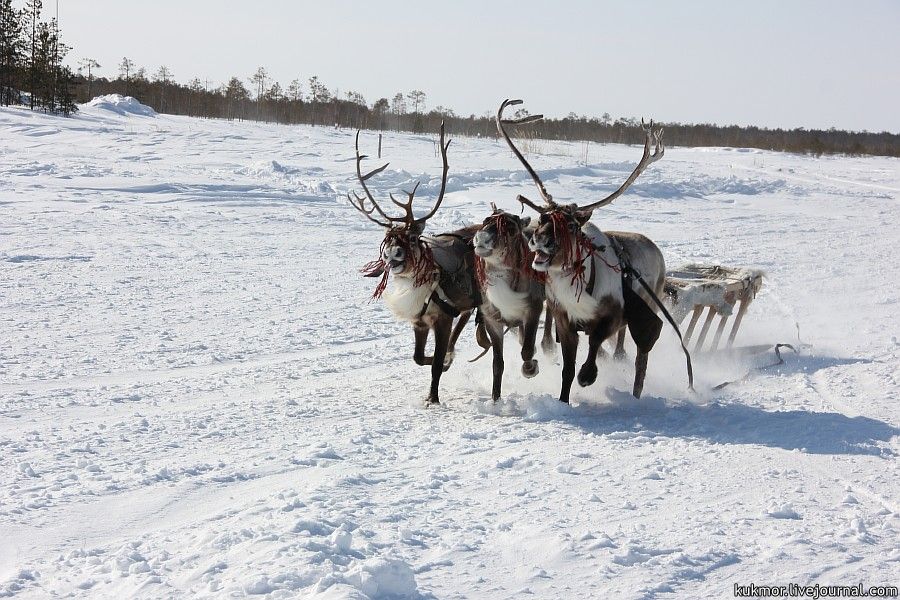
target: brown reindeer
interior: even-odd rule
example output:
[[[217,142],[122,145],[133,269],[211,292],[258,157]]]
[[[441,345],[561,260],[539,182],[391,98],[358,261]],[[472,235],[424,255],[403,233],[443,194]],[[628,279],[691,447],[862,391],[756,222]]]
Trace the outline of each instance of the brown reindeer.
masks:
[[[615,191],[604,199],[580,206],[575,204],[561,205],[554,201],[537,174],[512,141],[504,126],[532,122],[543,117],[538,115],[511,120],[503,120],[503,111],[507,106],[521,104],[522,100],[505,100],[497,112],[498,131],[533,179],[544,201],[543,207],[520,195],[517,200],[540,213],[539,221],[529,241],[529,249],[534,252],[533,269],[546,274],[546,294],[553,309],[563,361],[560,401],[568,402],[574,375],[579,332],[587,333],[589,341],[588,358],[577,375],[580,386],[592,385],[597,375],[597,354],[603,341],[627,326],[637,346],[633,395],[640,398],[643,388],[649,353],[659,336],[662,323],[652,307],[654,300],[636,279],[641,278],[656,296],[662,295],[665,277],[665,263],[661,251],[652,241],[640,234],[625,232],[602,232],[589,221],[593,210],[608,205],[631,185],[648,165],[660,159],[664,153],[660,130],[652,131],[652,124],[644,129],[646,138],[642,158],[626,181]]]
[[[350,203],[370,220],[387,230],[381,245],[380,257],[362,268],[367,277],[381,277],[372,298],[383,297],[389,308],[398,319],[410,322],[413,326],[415,341],[413,359],[417,365],[431,365],[431,385],[425,404],[439,404],[438,388],[441,375],[452,363],[456,341],[474,309],[482,302],[474,273],[474,256],[472,242],[477,226],[433,236],[424,236],[425,223],[436,213],[444,197],[449,169],[447,152],[450,142],[446,141],[443,122],[440,129],[440,149],[443,167],[440,191],[433,207],[425,216],[416,218],[411,207],[419,182],[406,194],[408,199],[402,202],[389,195],[392,202],[404,210],[403,217],[390,217],[375,200],[366,181],[388,168],[386,164],[364,174],[361,169],[362,161],[368,157],[359,153],[359,131],[356,136],[356,171],[358,180],[364,191],[364,196],[347,194]],[[429,332],[434,332],[434,351],[432,356],[425,356],[425,348]]]
[[[476,273],[484,301],[479,310],[493,353],[492,399],[496,400],[500,397],[502,377],[504,369],[503,347],[504,333],[507,328],[518,328],[521,346],[522,374],[529,379],[539,372],[538,362],[534,359],[536,336],[545,299],[544,276],[532,268],[533,253],[528,249],[525,230],[530,222],[530,217],[523,218],[499,209],[492,204],[492,214],[484,220],[473,241],[476,258]],[[553,349],[548,310],[543,346],[545,351]]]

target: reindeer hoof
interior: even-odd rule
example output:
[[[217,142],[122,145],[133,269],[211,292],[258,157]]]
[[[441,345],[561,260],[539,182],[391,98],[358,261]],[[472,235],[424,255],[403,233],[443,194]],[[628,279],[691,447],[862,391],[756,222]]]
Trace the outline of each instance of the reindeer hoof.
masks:
[[[429,395],[425,400],[424,404],[425,404],[426,409],[427,408],[431,406],[435,406],[440,405],[439,399],[435,396],[433,396]]]
[[[536,376],[539,372],[539,368],[538,361],[533,359],[524,361],[521,368],[523,376],[527,378],[532,378]]]
[[[580,369],[578,376],[578,384],[582,387],[586,387],[592,384],[596,381],[598,370],[595,364],[587,363]]]
[[[556,356],[557,350],[556,343],[552,340],[544,339],[541,344],[542,352],[547,356],[552,358]]]

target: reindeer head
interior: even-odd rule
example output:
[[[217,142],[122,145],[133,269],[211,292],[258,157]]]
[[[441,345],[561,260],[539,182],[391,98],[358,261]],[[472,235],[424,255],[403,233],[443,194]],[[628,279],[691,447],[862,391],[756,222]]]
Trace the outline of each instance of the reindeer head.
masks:
[[[566,269],[576,273],[583,271],[582,263],[592,250],[589,240],[581,233],[581,229],[589,220],[594,209],[608,205],[631,185],[648,165],[663,157],[662,129],[654,130],[652,120],[648,127],[641,123],[645,136],[645,144],[642,158],[627,180],[615,191],[604,199],[581,206],[575,204],[563,205],[556,203],[546,189],[540,178],[512,141],[504,126],[521,124],[541,120],[543,115],[533,115],[518,119],[503,120],[503,112],[507,106],[522,104],[522,100],[505,100],[499,108],[496,120],[499,132],[533,179],[544,201],[544,206],[537,205],[520,194],[517,199],[521,204],[529,206],[541,215],[528,243],[530,251],[534,252],[533,269],[544,272],[554,268]],[[655,148],[651,155],[652,144]]]
[[[381,260],[385,269],[395,276],[409,276],[415,271],[415,266],[422,261],[421,235],[424,228],[416,227],[410,228],[402,226],[400,227],[391,227],[386,233],[381,246]]]
[[[481,227],[476,233],[473,240],[475,254],[481,259],[490,262],[516,264],[527,252],[527,231],[531,221],[531,217],[522,217],[499,209],[492,203],[492,214],[484,219]]]
[[[437,200],[429,213],[416,219],[412,206],[419,182],[409,191],[404,191],[408,199],[404,202],[398,201],[393,194],[389,194],[390,200],[405,211],[402,217],[390,217],[376,202],[366,183],[371,178],[386,169],[389,163],[363,174],[361,170],[362,160],[368,157],[359,153],[359,130],[356,136],[356,165],[357,177],[366,195],[348,194],[348,199],[353,206],[370,220],[387,230],[381,245],[380,257],[364,266],[362,270],[368,277],[382,277],[372,297],[379,297],[386,287],[388,275],[413,278],[415,285],[422,285],[430,281],[434,275],[436,267],[429,246],[421,239],[427,220],[434,215],[441,203],[445,192],[449,167],[447,159],[447,152],[450,142],[445,142],[445,129],[443,121],[440,130],[440,144],[443,167],[441,186]],[[372,215],[377,212],[378,217]]]
[[[590,220],[591,213],[578,210],[577,205],[556,205],[553,209],[542,212],[531,236],[528,241],[528,248],[534,254],[532,269],[541,272],[546,272],[553,268],[569,268],[580,263],[590,250],[590,245],[580,233],[582,226]]]

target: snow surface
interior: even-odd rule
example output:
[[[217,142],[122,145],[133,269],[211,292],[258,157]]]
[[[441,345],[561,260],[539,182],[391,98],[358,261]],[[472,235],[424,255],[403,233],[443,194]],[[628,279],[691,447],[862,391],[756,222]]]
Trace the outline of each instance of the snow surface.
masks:
[[[741,149],[671,149],[624,196],[593,217],[600,228],[643,231],[660,245],[668,263],[714,262],[763,268],[768,280],[747,315],[739,343],[796,342],[799,324],[803,352],[716,392],[713,386],[773,361],[771,354],[744,361],[697,360],[698,394],[687,393],[683,362],[669,331],[651,355],[644,399],[630,397],[632,366],[603,362],[596,385],[574,391],[572,407],[558,404],[559,367],[541,355],[541,375],[523,380],[514,340],[507,344],[504,399],[490,404],[490,360],[466,364],[477,352],[472,328],[459,344],[457,361],[442,380],[442,407],[423,409],[429,373],[412,362],[412,333],[379,302],[368,302],[375,281],[359,277],[358,267],[376,257],[381,233],[348,205],[342,194],[353,186],[353,131],[156,116],[123,98],[85,104],[76,118],[64,119],[11,108],[0,114],[0,596],[45,597],[494,598],[498,597],[731,598],[734,583],[896,583],[900,574],[898,357],[900,160],[882,158],[808,157]],[[451,146],[449,194],[429,230],[441,231],[484,218],[491,200],[512,211],[516,193],[534,194],[532,183],[498,141],[458,137]],[[617,187],[639,157],[640,147],[536,142],[535,163],[558,201],[590,200]],[[384,147],[392,166],[373,184],[380,194],[422,176],[421,203],[427,206],[439,186],[435,136],[386,133]],[[364,132],[362,142],[371,152],[376,136]]]

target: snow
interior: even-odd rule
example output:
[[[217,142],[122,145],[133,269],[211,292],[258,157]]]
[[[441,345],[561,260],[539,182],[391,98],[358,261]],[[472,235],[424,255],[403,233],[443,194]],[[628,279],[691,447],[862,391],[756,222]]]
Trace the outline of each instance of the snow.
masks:
[[[87,103],[86,106],[101,111],[107,111],[124,116],[129,116],[133,115],[140,116],[154,117],[158,114],[150,107],[141,103],[136,99],[130,96],[124,96],[120,94],[110,94],[96,97]]]
[[[478,351],[471,328],[457,346],[457,360],[442,381],[442,406],[424,409],[429,373],[412,362],[412,332],[380,302],[369,302],[374,280],[359,277],[358,268],[376,257],[382,232],[350,208],[342,194],[353,187],[353,131],[154,116],[125,97],[90,102],[72,119],[0,108],[0,597],[45,597],[482,598],[536,597],[729,598],[735,583],[895,583],[900,573],[898,463],[900,425],[897,232],[900,160],[883,158],[812,157],[717,148],[669,150],[622,198],[593,216],[599,228],[640,231],[658,243],[671,267],[695,261],[760,268],[768,277],[744,320],[738,343],[799,342],[801,353],[770,369],[771,354],[741,361],[696,357],[697,395],[687,392],[683,361],[669,330],[651,355],[644,398],[631,398],[631,365],[604,361],[595,385],[574,391],[572,407],[558,404],[559,366],[542,354],[540,375],[527,381],[519,373],[517,343],[508,340],[503,399],[490,403],[490,361],[465,362]],[[451,144],[449,193],[428,231],[437,232],[484,219],[491,201],[510,211],[533,186],[506,148],[495,140],[458,138]],[[534,162],[557,201],[587,201],[616,188],[640,154],[639,146],[591,145],[584,165],[582,143],[546,142]],[[434,136],[388,133],[383,142],[390,168],[372,183],[380,196],[421,176],[420,210],[424,211],[439,185]],[[371,153],[376,136],[363,132],[361,143]]]

